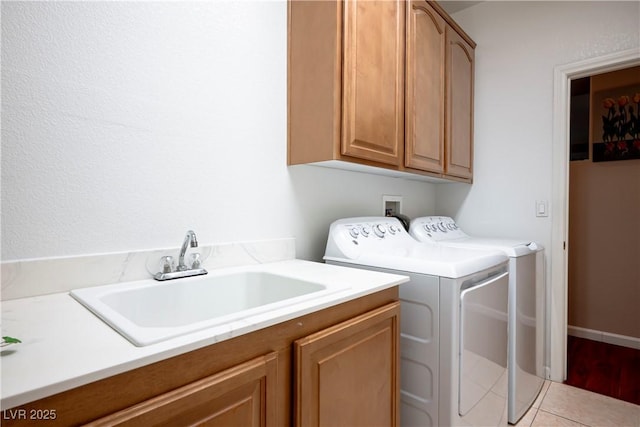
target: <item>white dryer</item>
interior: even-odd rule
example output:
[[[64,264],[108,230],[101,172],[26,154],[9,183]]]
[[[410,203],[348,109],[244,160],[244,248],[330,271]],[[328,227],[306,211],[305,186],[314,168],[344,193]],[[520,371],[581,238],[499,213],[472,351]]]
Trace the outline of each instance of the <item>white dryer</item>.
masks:
[[[544,286],[544,259],[542,246],[529,240],[484,238],[467,236],[451,217],[440,216],[428,216],[411,220],[410,233],[417,241],[424,242],[437,243],[445,247],[499,250],[509,257],[509,373],[508,396],[508,422],[515,425],[532,405],[539,393],[544,382],[544,314],[543,310]]]
[[[401,313],[401,426],[489,426],[506,425],[508,290],[508,258],[501,252],[451,248],[414,241],[396,218],[382,217],[362,217],[337,220],[331,225],[324,259],[328,263],[410,276],[410,281],[400,285]]]

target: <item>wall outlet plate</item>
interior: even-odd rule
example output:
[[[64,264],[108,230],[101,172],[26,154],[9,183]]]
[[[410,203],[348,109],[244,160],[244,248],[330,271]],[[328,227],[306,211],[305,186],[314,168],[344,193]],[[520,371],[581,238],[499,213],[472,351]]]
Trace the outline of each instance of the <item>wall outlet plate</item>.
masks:
[[[383,198],[383,216],[390,216],[403,213],[402,202],[402,196],[383,195],[382,200]]]

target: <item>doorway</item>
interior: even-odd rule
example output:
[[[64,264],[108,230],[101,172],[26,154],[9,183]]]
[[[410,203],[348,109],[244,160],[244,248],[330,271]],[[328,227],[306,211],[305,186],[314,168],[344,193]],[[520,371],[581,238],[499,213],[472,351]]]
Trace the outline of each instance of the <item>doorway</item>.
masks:
[[[568,248],[569,158],[570,81],[588,76],[640,65],[640,50],[632,49],[600,57],[556,67],[554,71],[553,141],[552,166],[552,230],[550,254],[550,284],[546,297],[548,338],[547,343],[548,379],[562,383],[567,377],[568,276]]]
[[[638,133],[636,126],[640,89],[640,67],[634,67],[571,80],[570,121],[569,211],[568,296],[567,376],[565,384],[640,405],[640,317],[637,313],[637,305],[640,300],[640,267],[636,264],[640,256],[640,226],[636,220],[640,215],[640,151],[637,147]]]

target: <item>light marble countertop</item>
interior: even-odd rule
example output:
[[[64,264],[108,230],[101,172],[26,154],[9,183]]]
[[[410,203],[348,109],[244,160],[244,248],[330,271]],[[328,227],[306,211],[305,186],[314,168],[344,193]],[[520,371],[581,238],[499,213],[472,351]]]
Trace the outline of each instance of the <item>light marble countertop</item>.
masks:
[[[398,285],[407,281],[408,277],[292,259],[284,261],[224,269],[225,272],[242,271],[263,271],[330,285],[343,284],[347,289],[293,305],[174,338],[144,347],[136,347],[65,292],[11,300],[2,302],[2,334],[19,338],[23,343],[4,347],[0,353],[1,374],[1,408],[5,410],[64,391],[244,334]]]

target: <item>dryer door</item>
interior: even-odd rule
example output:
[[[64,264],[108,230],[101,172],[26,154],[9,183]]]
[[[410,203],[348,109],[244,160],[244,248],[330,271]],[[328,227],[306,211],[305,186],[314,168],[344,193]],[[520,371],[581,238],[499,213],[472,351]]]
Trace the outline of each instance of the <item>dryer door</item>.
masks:
[[[461,291],[460,307],[460,342],[459,413],[463,417],[476,406],[485,406],[493,412],[503,408],[491,408],[495,402],[503,402],[506,395],[507,376],[508,304],[508,272],[492,277]]]

